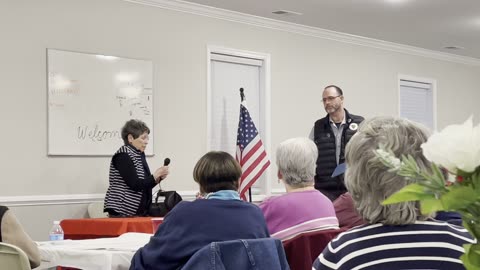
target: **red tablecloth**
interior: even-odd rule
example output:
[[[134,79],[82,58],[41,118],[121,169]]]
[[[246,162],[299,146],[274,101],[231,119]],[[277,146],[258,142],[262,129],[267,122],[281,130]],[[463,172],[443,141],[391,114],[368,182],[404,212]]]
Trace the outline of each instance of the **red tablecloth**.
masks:
[[[64,232],[65,239],[71,239],[75,240],[82,239],[88,239],[112,237],[116,237],[127,232],[132,232],[153,233],[151,217],[132,217],[130,218],[97,218],[75,219],[66,219],[61,221],[61,226]]]

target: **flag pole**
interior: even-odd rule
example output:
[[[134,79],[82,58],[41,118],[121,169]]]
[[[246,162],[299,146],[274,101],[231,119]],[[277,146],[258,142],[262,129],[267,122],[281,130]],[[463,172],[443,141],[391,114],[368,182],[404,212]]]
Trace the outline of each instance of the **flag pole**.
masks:
[[[241,101],[242,102],[245,100],[244,89],[242,88],[239,89],[240,93]]]
[[[245,99],[244,89],[242,88],[239,89],[240,93],[241,101],[242,103],[246,98]],[[249,202],[252,202],[252,197],[251,186],[248,190],[249,196]]]

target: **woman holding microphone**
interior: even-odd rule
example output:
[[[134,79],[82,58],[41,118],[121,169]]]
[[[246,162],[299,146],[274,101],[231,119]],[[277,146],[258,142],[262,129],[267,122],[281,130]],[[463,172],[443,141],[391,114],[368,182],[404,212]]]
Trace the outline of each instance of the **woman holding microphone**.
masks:
[[[156,185],[168,175],[169,171],[168,166],[162,166],[151,173],[145,157],[144,151],[148,144],[150,130],[143,121],[133,119],[126,122],[122,129],[121,134],[124,143],[113,156],[110,164],[109,185],[106,195],[104,205],[104,212],[107,212],[110,217],[146,216],[152,200],[152,189]]]

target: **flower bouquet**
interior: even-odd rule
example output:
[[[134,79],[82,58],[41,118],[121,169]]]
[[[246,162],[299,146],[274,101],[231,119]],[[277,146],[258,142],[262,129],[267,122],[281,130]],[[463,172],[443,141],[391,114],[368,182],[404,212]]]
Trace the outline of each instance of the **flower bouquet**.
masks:
[[[375,152],[376,156],[393,172],[408,179],[415,180],[413,184],[408,185],[385,200],[382,204],[391,204],[408,201],[419,201],[421,214],[432,214],[438,211],[455,211],[461,215],[464,227],[477,239],[477,244],[464,244],[465,253],[461,258],[465,267],[469,269],[480,269],[480,245],[478,241],[480,237],[480,125],[473,126],[472,117],[461,125],[452,125],[448,126],[440,132],[434,133],[422,146],[423,154],[432,164],[431,171],[421,170],[411,156],[403,156],[398,158],[389,150],[382,146]]]

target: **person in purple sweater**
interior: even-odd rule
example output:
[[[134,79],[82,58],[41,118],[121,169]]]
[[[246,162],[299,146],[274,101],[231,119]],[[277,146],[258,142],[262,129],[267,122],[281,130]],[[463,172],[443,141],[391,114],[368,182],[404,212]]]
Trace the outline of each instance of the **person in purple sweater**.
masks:
[[[247,239],[268,238],[269,234],[265,220],[260,209],[255,205],[241,200],[237,191],[239,187],[239,181],[242,172],[240,166],[231,155],[225,152],[212,151],[204,155],[196,164],[193,173],[194,180],[199,184],[201,193],[206,195],[204,199],[200,199],[190,202],[183,201],[178,204],[165,216],[164,221],[154,235],[146,245],[138,250],[133,257],[130,269],[166,270],[173,269],[180,269],[190,258],[194,253],[212,242],[219,242],[240,239]]]
[[[315,230],[338,229],[338,222],[332,202],[324,195],[314,188],[314,181],[316,162],[318,155],[318,151],[316,145],[309,138],[294,138],[282,142],[278,147],[276,154],[276,161],[278,169],[277,175],[279,180],[284,184],[287,193],[283,195],[270,198],[260,204],[263,213],[271,236],[283,240],[289,239],[297,235],[302,232]]]

